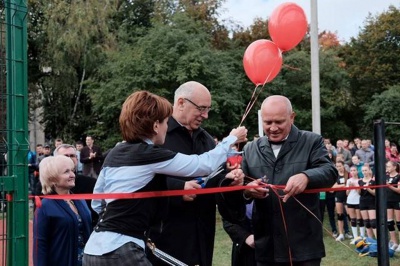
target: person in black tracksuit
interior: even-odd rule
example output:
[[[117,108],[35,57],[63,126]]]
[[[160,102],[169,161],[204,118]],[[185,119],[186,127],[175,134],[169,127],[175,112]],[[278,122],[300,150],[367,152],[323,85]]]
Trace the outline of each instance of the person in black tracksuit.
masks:
[[[253,229],[251,220],[253,205],[253,200],[245,205],[245,214],[240,216],[236,217],[236,221],[229,220],[223,218],[223,227],[226,232],[232,240],[232,245],[231,266],[256,266],[255,255],[255,246]],[[239,206],[235,206],[236,208],[240,208]]]

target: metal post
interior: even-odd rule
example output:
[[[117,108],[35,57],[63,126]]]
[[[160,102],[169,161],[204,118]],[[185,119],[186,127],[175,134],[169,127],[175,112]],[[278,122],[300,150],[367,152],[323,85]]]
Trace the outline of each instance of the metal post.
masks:
[[[376,204],[377,226],[377,231],[378,253],[377,260],[378,258],[378,266],[385,266],[389,265],[389,254],[388,256],[389,249],[388,245],[387,216],[387,197],[386,188],[376,188]],[[385,146],[384,142],[385,138],[385,132],[384,119],[375,120],[374,124],[375,158],[375,179],[377,185],[386,185],[385,166]]]
[[[312,130],[314,133],[321,134],[321,129],[320,106],[320,83],[319,60],[319,55],[318,32],[318,17],[317,0],[311,0],[311,22],[310,28],[311,50],[311,68],[312,90]]]
[[[6,184],[9,201],[7,207],[7,233],[9,237],[7,244],[7,265],[13,266],[28,265],[28,223],[29,219],[28,210],[28,178],[27,155],[29,147],[28,134],[28,109],[27,48],[27,0],[12,0],[5,1],[6,9],[6,54],[7,60],[6,64],[7,76],[7,137],[8,143],[7,156],[8,160],[7,164],[8,174],[11,180]]]

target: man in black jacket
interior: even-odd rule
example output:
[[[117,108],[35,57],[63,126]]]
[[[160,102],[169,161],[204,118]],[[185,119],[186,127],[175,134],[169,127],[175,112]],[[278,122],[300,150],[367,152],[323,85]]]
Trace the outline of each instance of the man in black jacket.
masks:
[[[162,233],[158,232],[152,231],[150,236],[156,247],[172,256],[189,265],[193,265],[212,266],[212,261],[214,244],[216,213],[216,197],[212,194],[204,195],[188,195],[181,197],[171,197],[169,200],[169,211],[167,219],[163,223]],[[215,148],[215,142],[212,136],[201,127],[202,122],[208,118],[208,113],[211,108],[211,96],[209,90],[201,84],[193,81],[190,81],[181,85],[175,92],[173,111],[172,117],[168,120],[168,129],[164,147],[173,151],[188,154],[201,154]],[[167,179],[168,189],[189,189],[197,182],[192,180],[195,177],[172,177]],[[226,172],[212,179],[207,183],[207,187],[214,187],[218,186],[221,179],[225,177]],[[149,257],[154,265],[167,265],[160,260]],[[242,184],[243,180],[235,184]]]
[[[98,146],[94,145],[94,140],[93,136],[88,135],[87,137],[86,135],[86,146],[81,149],[80,156],[80,161],[83,165],[83,175],[93,177],[97,179],[98,176],[101,170],[101,169],[103,162],[103,157],[101,148]]]
[[[337,177],[337,172],[329,157],[321,136],[311,132],[300,130],[293,125],[295,114],[292,110],[291,102],[284,96],[270,96],[262,103],[261,112],[263,127],[266,136],[247,144],[244,149],[242,168],[246,175],[257,178],[264,177],[248,184],[253,185],[263,183],[286,186],[283,190],[278,190],[279,197],[268,188],[249,189],[244,191],[244,196],[248,198],[254,198],[253,221],[257,266],[267,265],[289,265],[292,261],[294,266],[318,266],[325,254],[321,224],[316,217],[320,217],[318,193],[301,193],[306,189],[332,187]]]

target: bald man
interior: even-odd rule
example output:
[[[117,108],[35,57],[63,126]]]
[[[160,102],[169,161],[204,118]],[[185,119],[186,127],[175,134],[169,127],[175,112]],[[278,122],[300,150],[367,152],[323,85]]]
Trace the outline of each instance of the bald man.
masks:
[[[253,221],[257,266],[271,265],[281,266],[290,264],[291,260],[295,266],[316,266],[321,264],[321,259],[325,254],[321,224],[308,210],[318,217],[320,217],[318,193],[301,193],[306,189],[332,187],[337,177],[337,170],[329,158],[322,137],[314,133],[300,130],[293,124],[295,116],[290,100],[283,96],[275,95],[265,99],[261,107],[261,114],[264,132],[266,136],[247,144],[244,148],[242,167],[244,174],[253,177],[264,177],[248,184],[253,185],[263,183],[287,186],[282,190],[278,190],[280,196],[276,195],[267,188],[249,189],[244,191],[245,198],[254,199]]]

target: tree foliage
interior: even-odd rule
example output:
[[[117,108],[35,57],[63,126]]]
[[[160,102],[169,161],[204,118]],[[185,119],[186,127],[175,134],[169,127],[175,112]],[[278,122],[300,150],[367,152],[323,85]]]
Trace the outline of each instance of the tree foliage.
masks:
[[[268,20],[264,20],[260,18],[255,18],[252,25],[249,28],[245,29],[238,27],[233,33],[232,39],[237,44],[235,45],[246,47],[252,43],[253,42],[259,39],[270,39],[270,37],[268,31]]]
[[[30,25],[36,27],[30,39],[30,50],[33,61],[31,70],[36,74],[31,81],[31,88],[36,88],[37,95],[42,97],[40,102],[43,112],[43,122],[45,126],[46,135],[50,138],[61,137],[67,140],[76,139],[85,131],[87,127],[96,123],[95,115],[91,114],[90,99],[83,89],[84,82],[93,72],[102,59],[102,54],[114,46],[114,37],[110,32],[108,21],[109,16],[115,12],[116,1],[76,1],[72,4],[68,1],[52,1],[42,0],[30,2],[34,8],[30,14]]]
[[[221,51],[213,49],[209,41],[209,36],[200,23],[191,19],[184,13],[175,13],[169,25],[158,24],[158,26],[151,29],[145,36],[138,39],[135,46],[121,46],[119,51],[109,53],[106,63],[100,67],[96,76],[88,82],[89,89],[95,113],[99,114],[99,120],[104,122],[97,127],[97,133],[106,136],[114,136],[114,140],[118,138],[118,126],[116,122],[118,117],[121,104],[126,97],[131,93],[138,90],[148,90],[167,98],[172,102],[175,89],[181,84],[189,80],[196,80],[208,87],[213,95],[213,109],[209,114],[211,118],[204,124],[212,133],[219,135],[239,123],[239,116],[244,106],[244,100],[240,89],[245,82],[244,76],[240,62],[242,51]]]
[[[323,50],[334,48],[338,48],[340,45],[337,34],[329,31],[323,31],[323,32],[319,34],[319,43],[322,50]]]
[[[363,118],[368,107],[371,103],[371,99],[373,95],[382,93],[392,86],[400,83],[400,25],[398,22],[400,18],[400,10],[391,5],[388,11],[375,16],[369,16],[366,20],[365,25],[357,38],[352,38],[350,42],[343,47],[342,54],[347,72],[350,77],[352,100],[352,113],[357,114],[357,118],[353,120],[353,131],[357,131],[362,135],[367,135],[372,136],[371,131],[372,120],[367,124]]]
[[[165,97],[172,102],[175,89],[186,81],[195,80],[204,84],[212,93],[212,109],[204,126],[211,134],[222,137],[239,124],[253,92],[259,92],[258,98],[243,124],[249,128],[249,137],[257,133],[257,112],[264,98],[272,94],[282,94],[290,99],[297,114],[295,122],[300,128],[311,130],[311,88],[310,41],[308,33],[296,48],[283,54],[284,63],[281,72],[272,82],[257,88],[249,81],[244,72],[242,62],[244,51],[249,44],[258,39],[270,39],[266,20],[256,18],[250,27],[243,28],[233,24],[229,33],[227,25],[217,20],[223,0],[141,0],[71,1],[30,0],[29,39],[29,74],[30,106],[34,108],[40,106],[43,110],[43,121],[49,138],[61,137],[69,141],[76,140],[86,133],[93,134],[105,148],[113,146],[120,138],[118,121],[121,105],[127,96],[136,90],[148,90]],[[371,137],[371,120],[382,114],[388,119],[395,119],[395,112],[387,113],[388,103],[397,106],[393,101],[397,96],[399,82],[400,42],[399,10],[391,6],[388,11],[373,17],[369,15],[359,35],[346,44],[341,45],[336,34],[324,31],[319,35],[320,53],[320,79],[322,135],[333,139],[358,136]],[[398,132],[388,128],[390,136],[397,137]]]
[[[385,91],[381,94],[375,94],[372,98],[371,102],[367,105],[366,110],[366,114],[363,122],[370,125],[372,128],[372,121],[383,118],[385,122],[395,122],[394,124],[390,124],[386,126],[386,137],[391,140],[395,140],[396,143],[399,144],[400,136],[400,128],[398,123],[400,123],[400,109],[398,108],[400,105],[400,85],[394,85],[396,86],[391,86]]]

